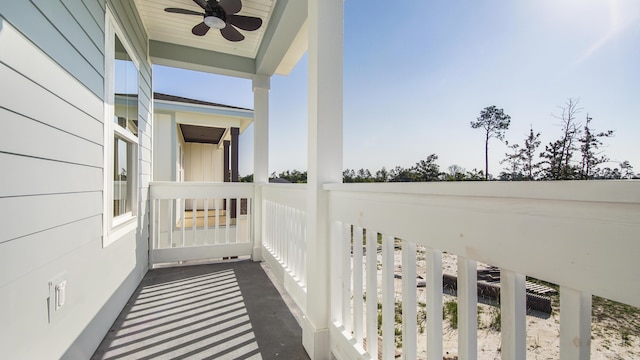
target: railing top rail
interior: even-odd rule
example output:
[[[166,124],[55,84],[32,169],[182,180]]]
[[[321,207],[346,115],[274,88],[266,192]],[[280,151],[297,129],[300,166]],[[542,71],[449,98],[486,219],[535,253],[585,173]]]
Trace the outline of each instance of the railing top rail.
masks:
[[[366,192],[438,196],[478,197],[528,199],[619,203],[640,204],[640,180],[608,180],[604,181],[590,180],[588,181],[525,181],[517,182],[495,181],[488,182],[480,181],[436,182],[406,183],[372,183],[326,184],[322,188],[329,191]]]
[[[190,187],[209,186],[226,187],[224,186],[247,187],[253,187],[254,185],[253,183],[245,182],[225,182],[203,181],[154,181],[150,182],[150,186],[174,186],[181,187],[186,186]]]
[[[306,210],[307,197],[306,194],[307,184],[265,184],[261,186],[263,199],[285,204],[303,211]]]
[[[281,190],[293,190],[302,191],[306,189],[308,184],[304,183],[264,183],[258,185],[262,187],[267,188]]]
[[[197,198],[199,199],[204,198],[249,197],[253,197],[254,193],[254,183],[194,182],[179,182],[157,181],[150,183],[150,199],[156,199]]]

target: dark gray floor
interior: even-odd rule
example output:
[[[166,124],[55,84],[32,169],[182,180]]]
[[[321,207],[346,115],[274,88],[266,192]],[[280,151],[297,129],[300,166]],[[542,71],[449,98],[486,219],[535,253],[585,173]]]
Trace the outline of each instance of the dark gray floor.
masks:
[[[149,271],[91,359],[309,359],[302,345],[301,329],[278,292],[262,269],[261,264],[248,261],[159,269]]]

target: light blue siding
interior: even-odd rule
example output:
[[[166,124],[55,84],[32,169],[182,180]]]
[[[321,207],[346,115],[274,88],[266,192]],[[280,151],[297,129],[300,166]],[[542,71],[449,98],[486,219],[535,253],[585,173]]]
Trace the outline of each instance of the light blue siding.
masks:
[[[16,28],[50,57],[101,99],[104,95],[104,85],[103,81],[104,71],[104,61],[94,55],[87,60],[81,52],[92,50],[83,48],[77,49],[55,26],[64,27],[60,24],[52,23],[31,1],[0,0],[0,14],[5,20]],[[58,0],[48,0],[48,2],[55,3],[64,9]],[[78,34],[72,37],[83,37]],[[92,64],[89,60],[97,61]],[[74,23],[78,24],[72,19]]]
[[[132,1],[76,0],[0,0],[0,118],[3,128],[0,134],[0,261],[5,271],[0,272],[0,320],[12,329],[0,337],[3,358],[89,358],[147,269],[148,217],[148,186],[151,170],[151,67],[147,60],[147,36]],[[104,143],[105,13],[107,5],[139,58],[139,131],[140,145],[138,150],[139,228],[103,248],[104,187],[105,175]],[[67,302],[54,322],[49,324],[47,306],[49,280],[62,274],[68,282]]]

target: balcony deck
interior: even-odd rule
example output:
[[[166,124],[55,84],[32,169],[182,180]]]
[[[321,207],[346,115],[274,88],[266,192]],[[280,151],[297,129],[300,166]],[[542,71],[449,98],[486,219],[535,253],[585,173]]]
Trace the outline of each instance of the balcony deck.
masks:
[[[149,271],[98,348],[92,359],[185,359],[190,358],[209,359],[309,359],[302,345],[302,334],[300,326],[284,300],[265,272],[262,264],[249,261],[238,261],[203,265],[155,269]]]

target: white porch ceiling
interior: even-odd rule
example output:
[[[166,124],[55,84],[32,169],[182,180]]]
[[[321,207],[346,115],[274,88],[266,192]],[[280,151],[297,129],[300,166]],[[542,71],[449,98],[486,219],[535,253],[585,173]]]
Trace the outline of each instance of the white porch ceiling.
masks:
[[[263,21],[261,28],[255,31],[238,30],[246,37],[243,41],[235,42],[228,41],[222,37],[219,30],[211,29],[206,35],[201,37],[193,35],[191,31],[192,27],[203,20],[199,16],[168,13],[163,10],[169,7],[183,8],[200,12],[204,10],[191,0],[134,0],[137,9],[148,33],[150,40],[155,40],[167,43],[178,44],[198,49],[207,50],[248,58],[255,58],[272,15],[276,0],[242,0],[243,8],[237,15],[260,17]]]
[[[219,30],[212,29],[203,37],[192,35],[191,29],[203,20],[199,16],[168,13],[163,10],[168,7],[177,7],[201,12],[203,10],[192,0],[134,0],[135,5],[149,38],[149,55],[152,62],[156,64],[247,78],[251,78],[255,76],[288,75],[307,49],[307,0],[243,0],[242,10],[237,14],[258,17],[263,21],[261,28],[255,31],[238,30],[246,37],[242,42],[230,42],[222,37]]]

